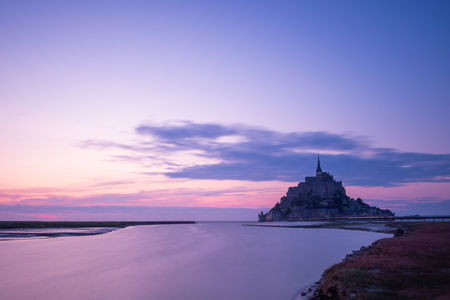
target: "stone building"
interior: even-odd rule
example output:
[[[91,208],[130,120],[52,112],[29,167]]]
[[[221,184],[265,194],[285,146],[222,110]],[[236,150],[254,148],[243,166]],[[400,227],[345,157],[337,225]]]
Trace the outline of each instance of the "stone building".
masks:
[[[282,197],[280,203],[286,204],[282,206],[292,206],[296,200],[300,202],[308,201],[312,198],[317,198],[317,200],[322,200],[331,199],[337,194],[346,196],[346,191],[342,184],[342,181],[335,181],[332,175],[326,172],[323,172],[320,165],[320,157],[318,157],[318,163],[316,171],[316,176],[312,177],[306,177],[305,182],[301,182],[295,187],[289,187],[286,196]]]
[[[265,220],[266,221],[280,221],[282,218],[282,214],[280,210],[272,209],[272,211],[271,209],[267,215],[266,213]]]
[[[389,210],[384,210],[377,207],[373,207],[365,203],[359,198],[356,200],[347,196],[346,191],[342,184],[342,181],[335,181],[332,175],[322,171],[320,164],[320,157],[318,156],[316,172],[316,176],[312,177],[306,177],[304,182],[299,182],[297,186],[289,187],[286,195],[282,197],[268,213],[264,213],[258,214],[258,221],[263,222],[278,221],[283,220],[292,221],[310,219],[316,219],[333,218],[347,216],[391,216],[395,215]]]

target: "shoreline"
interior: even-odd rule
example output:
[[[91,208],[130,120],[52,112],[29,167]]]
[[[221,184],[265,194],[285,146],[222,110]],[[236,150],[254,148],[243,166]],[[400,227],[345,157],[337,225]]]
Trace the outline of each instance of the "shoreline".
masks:
[[[3,241],[26,240],[62,237],[84,236],[104,234],[120,229],[132,226],[149,225],[164,225],[187,224],[197,224],[193,221],[146,221],[142,222],[122,221],[68,221],[0,221],[0,242]]]
[[[124,228],[129,226],[148,225],[157,225],[180,224],[195,224],[195,221],[0,221],[0,229],[13,229],[40,228],[70,228],[103,227],[113,227]]]
[[[16,229],[0,229],[0,242],[3,241],[25,240],[40,239],[62,237],[69,237],[82,236],[97,235],[109,233],[122,228],[118,227],[82,227],[80,228],[28,228],[24,229],[20,228]]]
[[[332,300],[365,299],[397,299],[404,295],[403,299],[409,299],[419,293],[424,293],[417,290],[423,288],[422,286],[404,287],[395,293],[387,289],[381,284],[376,285],[380,281],[392,280],[392,275],[388,272],[382,273],[379,269],[382,264],[366,270],[360,267],[349,268],[344,265],[354,262],[360,257],[370,261],[372,257],[378,254],[391,240],[406,237],[418,230],[418,231],[433,227],[446,227],[447,233],[450,233],[450,222],[405,221],[397,222],[389,221],[391,222],[358,222],[350,223],[346,222],[336,223],[325,223],[304,225],[292,224],[242,224],[245,226],[295,228],[316,228],[331,229],[354,230],[392,234],[393,236],[377,240],[368,246],[362,246],[359,250],[355,250],[345,256],[342,261],[335,264],[325,270],[318,281],[302,288],[293,296],[292,300]],[[353,285],[356,280],[375,273],[378,281],[373,282],[363,287],[359,286],[355,289]],[[428,287],[427,295],[434,295],[439,294],[450,298],[450,289],[446,291],[442,286],[434,287]],[[339,275],[350,273],[352,277],[349,281],[343,282],[339,282]],[[414,273],[421,279],[420,269],[409,268],[404,274]],[[438,269],[433,270],[436,276],[442,275],[442,272],[450,274],[450,269]],[[431,249],[421,255],[432,257],[435,249]],[[450,241],[446,245],[448,250],[444,257],[450,257]],[[413,259],[417,256],[417,252],[412,254],[406,255],[406,259]],[[405,259],[405,254],[399,258],[392,257],[388,254],[386,259]],[[422,295],[421,299],[435,299],[435,296],[426,297]],[[403,245],[403,250],[408,250],[409,245]],[[419,245],[422,241],[422,234],[419,237]],[[450,279],[448,285],[450,287]]]
[[[311,297],[318,291],[319,287],[319,281],[318,281],[314,283],[306,286],[300,289],[297,293],[291,300],[308,300],[312,299]]]
[[[346,222],[324,223],[308,225],[299,225],[295,224],[291,225],[285,224],[243,224],[243,226],[268,227],[285,228],[306,228],[329,229],[356,230],[361,231],[373,232],[390,234],[394,234],[399,229],[393,226],[391,222]]]
[[[302,298],[296,296],[292,300],[307,300],[374,299],[450,299],[450,279],[445,279],[450,277],[450,263],[446,257],[450,257],[450,222],[414,222],[393,222],[387,225],[396,229],[393,237],[381,239],[374,242],[369,246],[364,246],[348,255],[340,262],[326,269],[318,282],[306,288],[308,293],[302,294]]]
[[[282,222],[278,223],[248,224],[242,224],[242,226],[264,227],[279,228],[289,228],[294,229],[301,228],[310,229],[308,228],[321,229],[329,229],[352,230],[390,234],[392,234],[392,237],[388,237],[388,239],[400,234],[399,229],[401,227],[391,221],[381,222],[366,221],[368,222],[327,222],[315,224],[301,225],[297,223],[288,223]],[[298,291],[290,300],[330,300],[335,298],[317,298],[319,294],[319,290],[322,288],[321,284],[323,273],[320,279],[317,281],[298,290]],[[342,261],[345,261],[357,256],[357,254],[362,250],[356,250],[346,256]],[[370,246],[362,246],[361,249],[369,249]],[[401,222],[402,225],[411,222]],[[373,244],[377,242],[381,240],[376,240]],[[416,223],[424,223],[422,222],[413,222]]]
[[[398,227],[394,227],[392,223],[388,222],[369,222],[343,222],[327,223],[307,225],[295,225],[291,226],[287,225],[249,225],[243,225],[246,226],[274,227],[289,228],[315,228],[330,229],[353,230],[382,233],[391,234],[395,236],[398,231]],[[321,281],[323,274],[322,274],[321,278],[317,281],[300,289],[297,293],[291,300],[323,300],[319,298],[318,299],[319,291],[321,288]],[[343,261],[350,259],[348,258],[361,250],[357,250],[352,252],[352,254],[347,254]],[[360,248],[368,248],[363,246]],[[378,240],[373,243],[379,242]]]

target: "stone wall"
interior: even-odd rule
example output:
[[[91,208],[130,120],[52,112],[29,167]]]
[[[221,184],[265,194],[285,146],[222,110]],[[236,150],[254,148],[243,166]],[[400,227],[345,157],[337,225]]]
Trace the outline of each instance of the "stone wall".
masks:
[[[342,185],[342,182],[330,181],[325,182],[303,182],[299,183],[298,187],[298,191],[299,199],[303,201],[307,200],[315,196],[328,199],[333,198],[334,193],[341,193],[342,195],[346,195],[345,189]]]

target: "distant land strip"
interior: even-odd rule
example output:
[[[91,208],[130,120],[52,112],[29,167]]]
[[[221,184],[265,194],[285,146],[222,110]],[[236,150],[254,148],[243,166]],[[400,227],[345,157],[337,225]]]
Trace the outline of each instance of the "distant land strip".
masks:
[[[434,220],[440,221],[438,220],[444,221],[444,219],[450,219],[450,215],[442,215],[422,216],[417,215],[413,216],[345,216],[341,217],[323,218],[313,218],[305,220],[300,220],[300,221],[314,222],[323,221],[330,222],[342,220],[355,221],[378,221],[376,220],[385,221],[391,220],[393,221],[397,220],[402,221],[402,220],[409,221],[424,221],[429,220],[436,221]],[[293,221],[288,221],[291,222]]]
[[[123,228],[131,226],[146,225],[159,225],[182,224],[196,224],[196,221],[0,221],[0,229],[35,228],[74,228],[97,227],[114,227]]]
[[[394,227],[388,227],[389,225],[382,223],[368,223],[370,222],[362,223],[349,223],[351,222],[345,223],[341,223],[328,223],[308,225],[296,225],[292,226],[286,225],[287,226],[281,225],[273,225],[241,224],[244,226],[266,227],[285,228],[316,228],[335,229],[352,230],[373,232],[390,234],[394,234],[398,229]],[[379,225],[378,228],[373,228],[374,225]]]

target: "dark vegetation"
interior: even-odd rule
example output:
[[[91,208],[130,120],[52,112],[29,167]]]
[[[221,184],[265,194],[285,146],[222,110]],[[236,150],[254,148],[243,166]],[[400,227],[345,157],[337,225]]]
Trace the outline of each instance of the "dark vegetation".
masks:
[[[398,222],[392,225],[399,227],[397,234],[402,236],[380,240],[376,242],[359,256],[335,265],[325,271],[325,275],[321,281],[321,291],[315,299],[360,299],[364,300],[375,299],[434,299],[439,300],[450,299],[450,222]]]
[[[153,225],[176,224],[195,224],[195,221],[155,221],[143,222],[121,221],[0,221],[0,229],[33,228],[75,228],[98,227],[117,227],[122,228],[130,226],[143,225]]]

